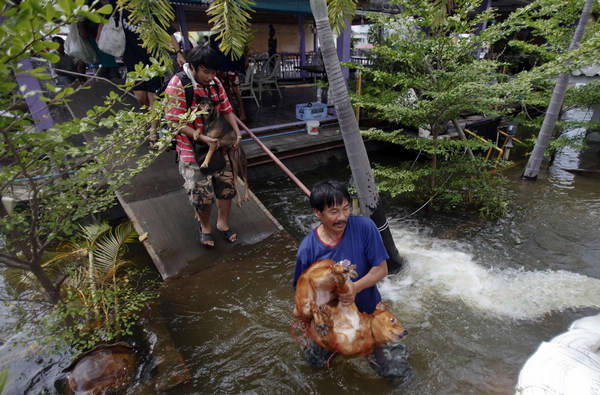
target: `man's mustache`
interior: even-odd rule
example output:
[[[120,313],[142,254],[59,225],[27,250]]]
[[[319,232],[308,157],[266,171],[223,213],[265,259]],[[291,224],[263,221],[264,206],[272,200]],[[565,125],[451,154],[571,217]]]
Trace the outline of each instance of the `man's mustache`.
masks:
[[[345,225],[347,224],[347,221],[337,221],[332,224],[335,226],[344,224],[342,225]]]

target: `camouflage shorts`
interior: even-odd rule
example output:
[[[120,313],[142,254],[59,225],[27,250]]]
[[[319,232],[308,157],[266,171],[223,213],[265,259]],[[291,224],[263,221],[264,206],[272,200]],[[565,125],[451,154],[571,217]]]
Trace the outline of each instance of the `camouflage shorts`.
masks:
[[[226,200],[235,198],[235,190],[233,180],[233,176],[227,155],[226,157],[226,167],[222,170],[206,175],[201,172],[198,163],[179,161],[179,170],[184,179],[184,188],[189,198],[192,205],[198,213],[210,209],[216,198]]]
[[[374,349],[372,353],[367,358],[370,367],[381,377],[392,379],[398,379],[403,382],[407,382],[414,376],[414,372],[408,361],[409,357],[409,352],[407,347],[401,342],[388,342],[381,346]],[[321,347],[309,338],[309,344],[303,350],[306,358],[310,365],[315,368],[321,368],[327,365],[329,359],[333,353]]]

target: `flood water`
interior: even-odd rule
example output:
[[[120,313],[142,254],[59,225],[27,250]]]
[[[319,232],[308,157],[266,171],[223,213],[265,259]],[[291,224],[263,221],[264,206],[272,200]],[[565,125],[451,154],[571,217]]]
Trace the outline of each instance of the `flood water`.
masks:
[[[293,302],[291,283],[297,247],[301,238],[317,224],[307,200],[293,184],[284,179],[252,184],[252,189],[288,231],[289,235],[277,235],[256,246],[238,248],[238,255],[198,274],[170,282],[161,299],[161,311],[194,378],[173,393],[379,393],[471,393],[504,394],[513,393],[521,366],[539,344],[563,332],[574,319],[600,312],[600,178],[575,176],[560,169],[577,167],[580,155],[565,149],[548,172],[543,170],[537,182],[521,181],[522,165],[506,171],[514,205],[506,218],[496,222],[487,222],[452,214],[434,214],[423,211],[411,215],[413,208],[386,203],[393,236],[400,254],[407,260],[402,272],[387,277],[380,286],[384,298],[409,332],[406,342],[411,353],[410,361],[416,373],[415,379],[404,387],[395,387],[372,372],[364,359],[337,357],[327,369],[314,370],[306,364],[299,346],[292,337],[290,325]],[[347,181],[349,174],[346,168],[333,168],[328,173],[300,175],[308,187],[325,176]]]
[[[397,248],[407,262],[400,273],[389,276],[379,285],[383,298],[410,333],[406,340],[416,377],[405,386],[397,387],[375,375],[363,358],[336,358],[328,369],[314,370],[306,363],[299,346],[291,335],[293,299],[292,280],[296,250],[302,237],[317,224],[307,199],[297,187],[285,178],[250,183],[252,190],[287,230],[253,246],[236,245],[235,253],[207,270],[168,282],[159,299],[159,310],[193,378],[172,390],[171,394],[288,393],[396,393],[413,394],[444,393],[513,394],[520,367],[541,343],[565,331],[574,319],[600,313],[600,176],[574,176],[561,168],[600,166],[597,146],[583,156],[564,149],[549,170],[543,168],[537,182],[521,181],[522,165],[506,171],[513,203],[508,216],[499,221],[487,222],[457,214],[432,213],[386,199],[385,208]],[[349,170],[339,165],[316,174],[299,174],[301,180],[309,187],[322,178],[349,179]],[[39,361],[40,371],[33,379],[24,372],[22,386],[38,393],[51,376]]]

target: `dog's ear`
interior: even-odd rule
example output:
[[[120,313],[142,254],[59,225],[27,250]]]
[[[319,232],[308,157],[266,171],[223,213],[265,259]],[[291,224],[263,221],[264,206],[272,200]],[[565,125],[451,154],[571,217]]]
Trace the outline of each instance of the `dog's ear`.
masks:
[[[376,310],[381,311],[386,311],[387,309],[388,303],[385,303],[382,301],[378,303],[376,307]]]

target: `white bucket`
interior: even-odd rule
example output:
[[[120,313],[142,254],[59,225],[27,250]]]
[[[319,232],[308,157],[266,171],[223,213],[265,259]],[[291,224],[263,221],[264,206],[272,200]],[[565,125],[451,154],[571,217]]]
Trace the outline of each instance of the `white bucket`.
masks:
[[[307,132],[309,135],[318,135],[319,133],[319,128],[320,124],[319,121],[314,120],[310,120],[306,122],[306,126]]]

